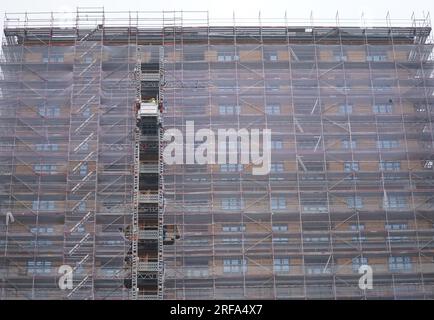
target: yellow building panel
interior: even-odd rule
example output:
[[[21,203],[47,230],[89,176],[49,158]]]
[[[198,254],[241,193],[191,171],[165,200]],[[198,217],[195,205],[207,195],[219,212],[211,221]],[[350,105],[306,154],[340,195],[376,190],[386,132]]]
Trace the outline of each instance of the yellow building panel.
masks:
[[[67,63],[73,63],[74,59],[74,54],[71,50],[71,52],[68,52],[64,54],[64,62]]]
[[[205,61],[212,62],[218,61],[217,60],[217,51],[211,50],[209,50],[205,52]]]
[[[176,51],[171,51],[166,53],[165,56],[165,60],[167,63],[171,63],[178,62],[182,61],[182,52],[179,50],[174,50]]]
[[[28,62],[42,62],[42,53],[34,53],[28,52],[26,53],[25,54],[25,61]]]
[[[278,60],[279,61],[286,61],[290,60],[290,56],[288,51],[287,50],[283,51],[285,50],[280,50],[277,52]]]
[[[256,50],[240,50],[239,53],[240,61],[242,62],[246,62],[261,61],[262,59],[262,54],[260,50],[258,49]]]
[[[293,161],[285,160],[284,163],[284,168],[286,172],[296,172],[297,170],[297,165],[295,160]]]
[[[366,54],[364,51],[358,50],[347,50],[347,60],[350,62],[365,62],[366,60]]]
[[[333,51],[331,50],[327,50],[321,49],[319,52],[319,60],[321,61],[328,62],[332,62],[333,60]]]
[[[388,55],[389,62],[390,61],[404,62],[408,60],[408,58],[409,52],[404,51],[400,51],[396,50],[395,51],[391,50],[389,50],[387,55]]]

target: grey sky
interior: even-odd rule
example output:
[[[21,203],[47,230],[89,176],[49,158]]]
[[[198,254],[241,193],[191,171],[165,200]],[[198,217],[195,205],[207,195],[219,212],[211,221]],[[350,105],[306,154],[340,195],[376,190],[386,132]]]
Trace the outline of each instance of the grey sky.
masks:
[[[334,19],[337,9],[341,19],[360,19],[362,11],[366,19],[384,19],[388,10],[392,19],[410,19],[412,12],[415,12],[416,16],[421,18],[423,14],[429,11],[434,15],[434,0],[415,0],[411,1],[389,0],[366,0],[357,2],[349,0],[301,0],[297,1],[269,0],[245,0],[241,1],[229,0],[203,0],[199,1],[185,0],[161,0],[157,1],[143,0],[52,0],[3,0],[0,12],[2,16],[0,26],[2,30],[4,12],[59,11],[75,11],[76,6],[84,7],[103,6],[106,11],[117,11],[138,10],[142,11],[167,10],[208,10],[211,18],[230,18],[234,10],[236,17],[257,17],[260,10],[263,18],[283,17],[286,9],[289,18],[294,17],[308,19],[312,10],[315,19]]]

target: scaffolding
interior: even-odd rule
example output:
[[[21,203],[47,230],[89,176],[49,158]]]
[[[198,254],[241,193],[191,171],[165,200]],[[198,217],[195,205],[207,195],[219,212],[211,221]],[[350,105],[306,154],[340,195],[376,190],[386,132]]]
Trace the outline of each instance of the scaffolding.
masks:
[[[294,27],[288,18],[284,26],[269,26],[260,19],[249,25],[240,25],[235,17],[230,25],[191,28],[183,25],[182,17],[171,34],[170,43],[165,39],[165,127],[181,129],[186,134],[186,121],[194,121],[196,131],[205,128],[216,132],[220,129],[267,128],[272,130],[272,172],[265,176],[254,176],[249,165],[167,165],[164,176],[166,205],[164,223],[176,226],[181,238],[164,249],[165,273],[164,290],[166,299],[313,299],[432,298],[432,198],[431,193],[432,163],[432,47],[429,16],[397,28],[388,15],[382,27],[358,27],[342,26],[338,14],[333,25],[321,26],[312,18],[304,25]],[[361,290],[358,285],[359,267],[368,263],[374,270],[374,290]]]
[[[140,299],[145,300],[162,299],[163,260],[163,224],[162,217],[164,210],[164,198],[162,178],[163,172],[162,151],[161,144],[163,136],[162,108],[163,102],[160,96],[160,85],[163,68],[160,63],[142,62],[142,53],[138,46],[137,51],[137,62],[134,75],[136,94],[137,127],[135,137],[134,172],[134,202],[131,238],[132,243],[131,252],[131,298],[135,300]]]
[[[338,15],[332,20],[278,18],[234,19],[226,20],[211,19],[207,12],[105,12],[100,8],[79,8],[74,16],[60,13],[6,14],[1,67],[0,129],[1,133],[0,210],[5,219],[0,220],[0,250],[0,299],[162,299],[274,299],[353,298],[357,299],[398,298],[432,299],[434,290],[434,221],[433,44],[429,14],[420,19],[392,20],[388,14],[383,21],[343,20]],[[271,173],[265,176],[252,175],[252,165],[207,164],[163,165],[163,127],[185,131],[186,121],[194,121],[196,129],[272,129]],[[360,265],[369,264],[374,270],[374,289],[362,291],[358,286]],[[57,284],[61,264],[73,267],[74,283],[73,290],[60,290]],[[158,107],[157,117],[149,115],[147,103]]]
[[[127,299],[130,295],[124,285],[124,279],[130,272],[124,269],[131,241],[123,235],[132,218],[133,182],[134,129],[136,125],[134,114],[135,91],[127,80],[136,65],[134,48],[126,48],[112,60],[105,59],[114,51],[102,43],[104,18],[103,11],[90,13],[78,10],[76,14],[76,29],[62,30],[57,34],[45,28],[24,28],[26,36],[19,42],[5,30],[2,61],[1,101],[2,169],[1,213],[11,212],[16,221],[1,231],[1,272],[2,278],[1,299]],[[73,269],[73,290],[61,290],[58,285],[58,270],[64,264]],[[87,30],[81,25],[90,16],[99,22]]]

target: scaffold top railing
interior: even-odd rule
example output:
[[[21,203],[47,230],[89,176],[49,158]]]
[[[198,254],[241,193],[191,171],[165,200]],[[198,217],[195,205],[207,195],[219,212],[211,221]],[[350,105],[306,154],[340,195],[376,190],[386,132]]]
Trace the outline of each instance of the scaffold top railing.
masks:
[[[314,18],[313,11],[309,18],[289,17],[286,12],[279,17],[263,17],[259,11],[257,17],[241,17],[233,13],[229,16],[223,17],[214,17],[207,11],[106,11],[102,8],[79,8],[74,12],[6,12],[4,16],[4,28],[43,28],[48,27],[71,28],[75,27],[86,28],[94,28],[99,24],[103,23],[105,27],[117,27],[132,26],[140,28],[158,28],[180,24],[184,27],[217,26],[230,26],[234,25],[239,26],[288,26],[301,27],[313,25],[331,27],[357,27],[361,28],[380,27],[413,27],[422,28],[431,27],[430,12],[423,13],[419,16],[413,12],[408,19],[399,18],[392,19],[388,12],[383,19],[369,19],[362,13],[359,18],[338,18],[339,14],[331,18]]]

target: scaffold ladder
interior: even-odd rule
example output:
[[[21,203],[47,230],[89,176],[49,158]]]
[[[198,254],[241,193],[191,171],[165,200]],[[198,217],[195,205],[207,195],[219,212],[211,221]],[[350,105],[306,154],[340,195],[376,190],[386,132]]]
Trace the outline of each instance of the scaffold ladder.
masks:
[[[139,199],[139,184],[140,164],[139,160],[140,156],[140,131],[136,126],[134,134],[134,172],[133,201],[132,225],[131,232],[131,296],[132,300],[137,300],[138,294],[138,247],[139,225],[138,219]],[[136,101],[140,104],[141,98],[141,82],[140,80],[141,70],[140,53],[137,49],[137,55],[136,66],[134,72],[134,78],[136,89]]]
[[[164,268],[163,256],[164,242],[164,222],[163,218],[164,210],[164,180],[163,175],[164,171],[163,146],[164,141],[163,137],[164,133],[163,119],[164,105],[164,95],[163,91],[164,81],[164,48],[165,47],[161,46],[159,52],[159,74],[160,78],[159,85],[159,94],[158,101],[160,109],[160,113],[158,117],[159,124],[159,146],[159,161],[158,165],[159,167],[159,187],[158,208],[159,206],[158,215],[158,230],[159,234],[158,241],[158,268],[159,266],[158,275],[158,299],[163,299]]]
[[[137,281],[138,275],[138,241],[139,227],[138,220],[139,186],[139,169],[140,135],[138,129],[135,133],[134,160],[134,175],[133,198],[133,214],[132,221],[131,240],[132,244],[131,251],[132,258],[131,261],[132,265],[131,267],[132,269],[131,274],[132,280],[131,291],[132,299],[135,300],[137,299],[138,291]]]

